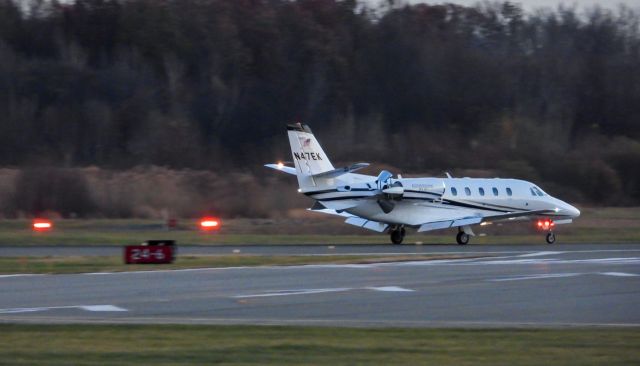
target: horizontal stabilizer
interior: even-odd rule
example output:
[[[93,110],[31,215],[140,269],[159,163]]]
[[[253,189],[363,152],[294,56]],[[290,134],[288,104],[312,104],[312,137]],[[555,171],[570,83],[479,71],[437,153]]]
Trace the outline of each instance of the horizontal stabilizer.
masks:
[[[350,218],[355,216],[353,215],[343,211],[339,212],[335,210],[329,209],[318,209],[310,208],[309,211],[327,214],[333,215]]]
[[[266,164],[263,166],[273,169],[280,171],[281,171],[288,174],[295,175],[297,174],[295,168],[286,166],[282,164]]]
[[[366,167],[370,165],[369,163],[357,163],[347,167],[345,167],[332,170],[313,175],[314,178],[333,178],[352,172],[359,170]]]
[[[383,232],[387,229],[388,225],[383,223],[377,222],[354,216],[345,220],[345,223],[357,226],[371,230],[379,232]]]
[[[314,205],[309,209],[313,211],[322,210],[326,209],[327,208],[318,201],[315,201]]]
[[[339,211],[346,210],[351,208],[356,207],[362,204],[363,198],[357,199],[334,200],[326,200],[321,203],[326,207],[330,209]]]

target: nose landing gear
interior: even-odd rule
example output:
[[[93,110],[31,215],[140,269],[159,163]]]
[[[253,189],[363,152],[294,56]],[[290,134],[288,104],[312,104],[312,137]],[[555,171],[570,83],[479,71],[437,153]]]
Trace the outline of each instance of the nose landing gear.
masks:
[[[555,234],[554,234],[552,230],[555,225],[553,221],[549,219],[544,219],[546,220],[540,220],[537,222],[537,226],[540,230],[547,231],[548,231],[545,237],[546,242],[549,244],[553,244],[556,240]]]
[[[556,238],[554,233],[550,231],[546,234],[546,238],[545,238],[547,243],[549,244],[553,244],[555,242]]]

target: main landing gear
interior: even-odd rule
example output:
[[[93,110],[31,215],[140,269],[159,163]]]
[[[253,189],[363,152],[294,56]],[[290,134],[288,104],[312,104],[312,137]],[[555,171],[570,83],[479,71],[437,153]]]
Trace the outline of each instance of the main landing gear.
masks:
[[[459,245],[464,245],[468,244],[470,237],[470,235],[465,233],[464,231],[459,231],[459,232],[456,237],[456,240]]]
[[[404,227],[397,227],[390,230],[390,238],[392,243],[395,244],[401,244],[404,238],[406,232],[405,231]]]

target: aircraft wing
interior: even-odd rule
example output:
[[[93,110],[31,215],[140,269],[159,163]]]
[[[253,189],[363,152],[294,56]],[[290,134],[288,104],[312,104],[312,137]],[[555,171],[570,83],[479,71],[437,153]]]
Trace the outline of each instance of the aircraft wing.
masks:
[[[532,210],[534,211],[516,212],[510,212],[502,214],[489,216],[467,216],[453,217],[441,220],[434,221],[421,224],[418,229],[418,232],[422,232],[448,228],[472,225],[478,224],[485,221],[493,222],[494,221],[500,221],[541,214],[549,213],[552,211],[546,210]]]

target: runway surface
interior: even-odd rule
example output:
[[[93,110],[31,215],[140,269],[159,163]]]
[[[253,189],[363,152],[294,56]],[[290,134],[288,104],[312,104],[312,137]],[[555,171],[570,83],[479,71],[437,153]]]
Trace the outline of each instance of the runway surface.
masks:
[[[183,323],[206,324],[293,324],[359,326],[472,327],[640,326],[640,245],[588,245],[540,246],[421,246],[423,252],[483,253],[491,256],[486,258],[358,265],[319,265],[284,267],[255,267],[99,274],[0,276],[0,322],[68,323]],[[419,250],[414,246],[349,246],[344,253],[390,251],[394,253]],[[301,246],[254,247],[255,252],[304,251]],[[316,251],[328,249],[314,246]]]
[[[544,251],[613,250],[640,250],[640,244],[558,244],[550,245],[546,244],[532,245],[475,245],[471,244],[464,246],[457,245],[429,244],[423,245],[407,244],[399,245],[381,244],[327,245],[306,244],[302,245],[213,245],[209,246],[187,245],[178,245],[179,255],[229,255],[238,253],[256,255],[365,255],[446,254],[483,254],[496,255],[526,253]],[[0,246],[0,257],[39,256],[115,256],[122,255],[123,248],[119,246],[50,246]]]

